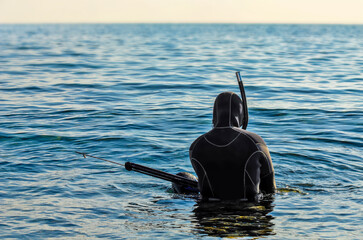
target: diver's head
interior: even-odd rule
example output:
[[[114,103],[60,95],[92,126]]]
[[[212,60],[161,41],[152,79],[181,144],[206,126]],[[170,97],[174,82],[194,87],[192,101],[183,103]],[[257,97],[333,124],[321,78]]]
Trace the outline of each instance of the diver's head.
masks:
[[[242,102],[239,96],[232,92],[224,92],[219,94],[216,99],[214,104],[213,115],[213,127],[224,127],[228,126],[233,127],[241,127],[242,125],[243,113],[243,109]]]

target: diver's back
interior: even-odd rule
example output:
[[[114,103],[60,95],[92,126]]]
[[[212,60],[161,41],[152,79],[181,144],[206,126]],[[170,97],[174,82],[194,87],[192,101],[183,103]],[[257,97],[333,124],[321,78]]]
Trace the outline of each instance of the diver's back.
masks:
[[[198,138],[192,145],[190,155],[193,166],[199,178],[199,187],[203,198],[232,199],[244,199],[253,200],[259,190],[258,188],[260,172],[260,166],[259,159],[262,157],[254,139],[250,135],[250,133],[239,128],[231,127],[216,128]]]

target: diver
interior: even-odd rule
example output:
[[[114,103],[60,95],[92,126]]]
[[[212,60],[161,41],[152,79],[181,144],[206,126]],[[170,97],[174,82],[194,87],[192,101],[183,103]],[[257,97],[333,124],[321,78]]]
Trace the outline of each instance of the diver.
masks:
[[[197,138],[190,146],[189,154],[191,163],[198,177],[198,187],[203,200],[232,200],[257,201],[262,198],[263,194],[267,194],[274,193],[276,188],[275,182],[274,171],[269,151],[263,139],[257,134],[241,129],[243,118],[243,109],[242,102],[239,96],[231,92],[223,92],[217,96],[214,104],[213,115],[213,129]]]

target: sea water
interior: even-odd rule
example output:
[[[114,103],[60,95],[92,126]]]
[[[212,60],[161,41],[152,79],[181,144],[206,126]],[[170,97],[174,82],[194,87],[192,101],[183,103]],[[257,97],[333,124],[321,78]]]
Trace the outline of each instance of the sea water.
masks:
[[[363,25],[255,25],[221,24],[58,24],[54,25],[0,25],[0,238],[37,239],[196,239],[233,237],[283,239],[362,239],[363,211],[363,135]],[[200,135],[212,128],[212,108],[215,97],[224,90],[239,93],[235,71],[241,71],[248,101],[249,113],[249,130],[262,136],[269,147],[275,168],[278,191],[274,198],[257,203],[225,204],[200,203],[196,197],[173,194],[168,191],[170,183],[134,172],[129,172],[119,166],[78,155],[75,150],[122,163],[129,161],[175,174],[182,171],[193,173],[188,154],[190,144]]]

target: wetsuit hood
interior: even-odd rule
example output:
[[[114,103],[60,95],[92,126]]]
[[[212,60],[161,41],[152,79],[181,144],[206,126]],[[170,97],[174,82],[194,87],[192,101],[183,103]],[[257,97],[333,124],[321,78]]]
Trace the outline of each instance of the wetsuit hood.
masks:
[[[213,123],[214,127],[241,127],[243,118],[243,109],[242,102],[239,96],[232,92],[224,92],[219,94],[216,99],[214,104],[213,115]]]

